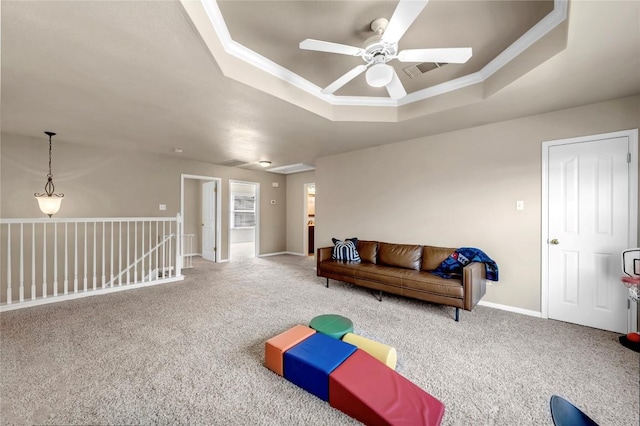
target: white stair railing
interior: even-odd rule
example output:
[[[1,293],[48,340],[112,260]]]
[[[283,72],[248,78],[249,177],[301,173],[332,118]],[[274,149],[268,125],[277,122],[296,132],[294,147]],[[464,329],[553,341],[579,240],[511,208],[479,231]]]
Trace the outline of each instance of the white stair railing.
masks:
[[[4,311],[132,288],[182,280],[182,241],[174,235],[181,235],[182,223],[179,213],[176,217],[36,219],[0,219],[0,311]]]
[[[182,268],[193,268],[193,257],[195,254],[193,250],[193,246],[194,242],[195,234],[183,234],[180,239],[181,239],[183,258]]]

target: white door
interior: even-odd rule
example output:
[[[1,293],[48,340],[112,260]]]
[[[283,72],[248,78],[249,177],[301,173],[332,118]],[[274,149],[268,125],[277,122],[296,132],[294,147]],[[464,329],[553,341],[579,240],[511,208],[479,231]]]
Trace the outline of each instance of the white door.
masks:
[[[210,181],[212,182],[207,182],[202,185],[202,258],[214,262],[216,261],[216,201],[217,181]]]
[[[628,137],[618,137],[549,147],[548,166],[548,288],[549,293],[548,314],[549,318],[626,334],[628,313],[627,292],[620,280],[620,254],[627,247],[629,236],[629,175],[628,154],[630,147]]]

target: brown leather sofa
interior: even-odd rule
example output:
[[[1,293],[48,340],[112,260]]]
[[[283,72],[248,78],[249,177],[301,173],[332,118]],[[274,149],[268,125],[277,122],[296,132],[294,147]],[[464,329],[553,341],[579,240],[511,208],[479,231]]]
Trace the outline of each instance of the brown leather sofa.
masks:
[[[357,241],[357,249],[362,262],[358,263],[332,260],[332,247],[318,248],[317,253],[317,276],[328,278],[325,286],[329,287],[329,278],[380,291],[378,298],[381,302],[382,291],[444,305],[455,307],[455,320],[459,321],[459,309],[472,310],[486,293],[485,264],[476,262],[471,263],[464,267],[461,279],[445,279],[428,272],[435,269],[456,249],[428,246],[399,244],[371,241]]]

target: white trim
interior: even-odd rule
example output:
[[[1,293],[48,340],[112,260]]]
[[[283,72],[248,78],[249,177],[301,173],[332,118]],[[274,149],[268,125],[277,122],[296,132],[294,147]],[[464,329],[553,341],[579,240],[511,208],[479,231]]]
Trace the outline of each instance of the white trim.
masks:
[[[180,199],[180,213],[183,219],[183,227],[184,225],[184,179],[191,179],[209,181],[216,181],[216,248],[215,261],[220,263],[221,232],[221,188],[222,180],[221,178],[197,175],[185,174],[181,174]]]
[[[92,290],[84,292],[72,293],[65,295],[60,295],[53,297],[41,298],[34,300],[26,300],[23,302],[12,304],[0,305],[0,312],[4,312],[19,309],[43,305],[65,301],[117,292],[129,290],[133,290],[151,286],[184,280],[184,275],[179,276],[162,279],[150,282],[144,282],[123,286],[116,286],[108,288]]]
[[[256,257],[267,257],[283,255],[290,255],[304,257],[308,257],[303,253],[299,253],[287,251],[282,251],[284,252],[277,252],[262,254]],[[307,256],[309,257],[311,257],[311,256]]]
[[[477,305],[485,306],[491,308],[502,310],[506,311],[520,314],[540,318],[542,318],[541,312],[514,307],[485,301],[480,301]]]
[[[202,5],[218,38],[226,53],[239,59],[277,78],[290,84],[307,93],[332,105],[389,107],[405,105],[439,95],[482,82],[499,70],[556,27],[567,19],[568,0],[554,0],[554,7],[552,11],[479,71],[475,73],[412,93],[399,100],[381,97],[353,96],[338,96],[331,94],[322,94],[321,88],[295,73],[281,66],[237,42],[232,39],[216,0],[201,0]]]
[[[548,272],[549,265],[547,236],[549,231],[548,213],[548,159],[550,147],[568,144],[588,142],[597,140],[627,137],[629,141],[629,151],[631,155],[631,161],[629,165],[629,182],[628,186],[629,196],[629,233],[627,247],[637,247],[638,195],[638,129],[630,129],[621,131],[556,140],[542,142],[542,183],[541,213],[542,220],[541,239],[541,312],[542,318],[548,318],[549,291]],[[632,305],[628,313],[628,331],[637,331],[637,316],[638,312],[637,305]]]

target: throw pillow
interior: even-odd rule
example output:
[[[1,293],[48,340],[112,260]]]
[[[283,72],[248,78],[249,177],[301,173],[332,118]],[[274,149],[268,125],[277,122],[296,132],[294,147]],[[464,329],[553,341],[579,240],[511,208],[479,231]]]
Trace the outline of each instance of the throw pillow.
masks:
[[[342,241],[335,238],[331,238],[334,244],[332,255],[332,260],[337,260],[355,262],[360,262],[361,260],[358,252],[356,246],[357,242],[357,238],[353,238],[345,239],[345,241]]]

